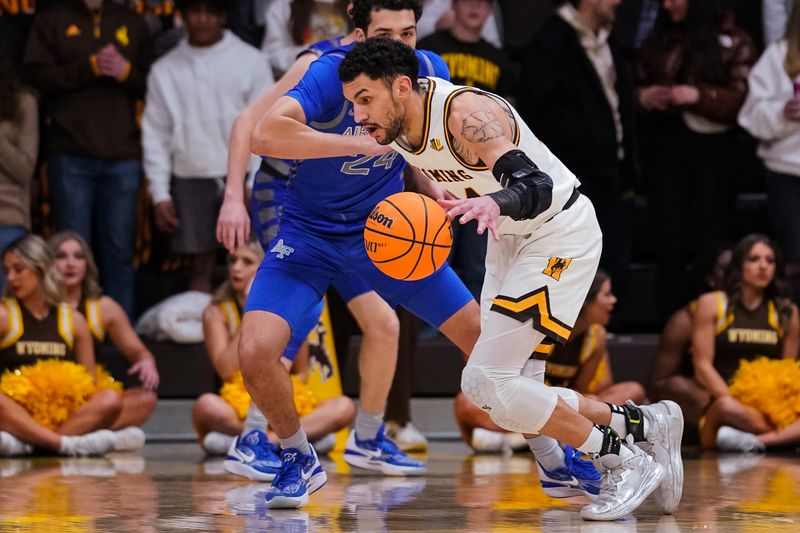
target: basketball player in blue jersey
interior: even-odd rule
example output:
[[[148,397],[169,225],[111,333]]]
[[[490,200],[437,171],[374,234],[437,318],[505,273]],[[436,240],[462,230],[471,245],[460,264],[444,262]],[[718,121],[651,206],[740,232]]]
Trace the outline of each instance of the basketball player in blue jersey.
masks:
[[[368,440],[377,435],[391,385],[398,351],[399,324],[395,311],[356,274],[344,273],[331,283],[342,296],[363,333],[359,356],[359,368],[361,380],[359,409],[355,425],[355,433]],[[218,220],[217,237],[230,251],[248,240],[251,224],[244,198],[244,179],[250,159],[250,135],[259,118],[266,113],[279,97],[296,85],[314,60],[325,53],[356,40],[354,31],[345,36],[318,42],[305,49],[285,74],[237,117],[231,133],[225,196]],[[263,248],[269,253],[269,244],[277,231],[288,183],[296,162],[264,157],[253,184],[253,221]],[[244,431],[228,455],[224,465],[234,474],[246,473],[250,479],[269,480],[278,472],[280,463],[273,444],[269,443],[263,430],[268,421],[254,404],[248,411]],[[313,311],[305,314],[292,330],[291,337],[281,359],[289,368],[309,332],[317,325],[324,304],[321,300]],[[406,471],[424,470],[423,464],[410,459],[399,451],[386,459]],[[382,464],[370,464],[370,468],[384,468]]]
[[[242,326],[239,356],[245,381],[253,399],[266,416],[281,441],[283,465],[266,497],[269,507],[297,507],[307,502],[309,494],[323,485],[327,477],[300,427],[292,401],[290,380],[281,358],[288,341],[319,301],[330,283],[344,273],[356,273],[392,305],[403,305],[443,331],[460,348],[468,353],[479,334],[478,307],[467,290],[448,266],[428,278],[415,282],[394,281],[378,271],[365,254],[362,232],[366,218],[378,200],[403,189],[403,161],[365,135],[349,113],[336,72],[345,51],[334,51],[313,62],[298,86],[280,100],[254,130],[251,148],[257,154],[298,161],[287,190],[277,236],[273,239],[251,289]],[[352,12],[359,40],[369,34],[384,35],[415,44],[415,24],[420,12],[419,2],[411,0],[356,0]],[[397,475],[422,472],[421,465],[405,457],[383,433],[381,412],[375,414],[373,434],[366,437],[357,430],[352,432],[346,448],[346,460],[351,464]],[[432,53],[420,53],[424,73],[449,76],[443,61]],[[384,354],[384,376],[375,376],[385,384],[384,403],[389,390],[396,354]],[[310,138],[285,125],[285,119],[313,133]],[[294,137],[287,151],[283,136]]]

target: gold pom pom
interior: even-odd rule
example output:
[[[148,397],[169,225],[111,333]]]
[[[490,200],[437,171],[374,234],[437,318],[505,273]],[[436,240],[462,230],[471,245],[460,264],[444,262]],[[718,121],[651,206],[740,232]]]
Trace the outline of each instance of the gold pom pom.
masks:
[[[766,357],[760,357],[752,361],[741,360],[740,365],[733,377],[729,389],[731,396],[742,403],[758,410],[764,414],[777,429],[782,429],[795,422],[800,416],[800,362],[790,359],[770,359]]]
[[[25,365],[11,372],[7,370],[0,379],[0,391],[24,407],[36,422],[54,431],[78,410],[97,389],[92,376],[84,366],[77,363],[52,359],[42,359],[31,365]]]
[[[111,389],[121,394],[124,390],[124,386],[118,381],[101,365],[95,365],[95,383],[98,391],[99,390]]]
[[[243,382],[243,377],[241,371],[238,371],[224,383],[220,390],[220,395],[226,402],[232,406],[238,415],[239,419],[244,420],[251,400]]]
[[[221,388],[219,394],[226,402],[234,408],[239,418],[243,420],[246,416],[251,400],[243,382],[243,377],[241,371],[237,371]],[[312,412],[318,403],[312,392],[306,384],[297,375],[292,375],[291,378],[293,386],[293,397],[296,410],[299,416],[301,417]]]

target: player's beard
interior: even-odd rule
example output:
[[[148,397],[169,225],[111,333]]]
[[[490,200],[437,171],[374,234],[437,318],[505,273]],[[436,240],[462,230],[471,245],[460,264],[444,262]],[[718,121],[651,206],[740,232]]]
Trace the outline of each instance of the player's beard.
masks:
[[[383,128],[386,133],[383,139],[376,141],[381,145],[389,145],[401,135],[405,124],[405,111],[402,105],[397,104],[392,98],[393,110],[387,114],[387,126]]]

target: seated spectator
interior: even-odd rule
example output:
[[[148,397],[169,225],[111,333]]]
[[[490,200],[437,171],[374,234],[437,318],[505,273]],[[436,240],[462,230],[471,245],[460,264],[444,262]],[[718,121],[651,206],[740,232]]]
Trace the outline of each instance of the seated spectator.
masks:
[[[8,298],[4,299],[0,311],[0,367],[4,372],[0,381],[0,456],[28,455],[37,447],[65,455],[102,455],[116,448],[118,442],[114,432],[101,429],[110,427],[121,411],[120,395],[112,389],[99,389],[94,380],[95,366],[92,338],[84,318],[63,301],[63,291],[52,253],[40,237],[29,235],[11,243],[3,252],[2,259],[6,273]]]
[[[765,235],[751,234],[741,240],[734,250],[731,262],[725,276],[724,290],[704,294],[698,301],[692,336],[692,347],[695,378],[711,397],[711,403],[700,425],[701,442],[705,447],[744,451],[762,450],[768,447],[800,444],[800,424],[796,407],[798,400],[796,384],[800,377],[800,366],[795,362],[800,344],[800,324],[797,307],[781,294],[780,288],[783,281],[783,266],[777,249]]]
[[[162,232],[171,235],[171,251],[191,257],[190,289],[210,293],[218,248],[215,236],[216,217],[222,202],[226,167],[228,134],[238,113],[274,82],[262,54],[225,29],[229,2],[222,0],[182,0],[178,3],[189,35],[178,46],[153,64],[149,77],[142,127],[144,165],[154,206],[156,227]]]
[[[757,58],[755,48],[748,34],[735,25],[731,16],[721,17],[715,2],[703,0],[679,0],[664,3],[651,34],[641,48],[637,62],[638,104],[643,109],[649,150],[642,158],[646,163],[650,185],[649,198],[656,225],[654,239],[657,244],[658,304],[660,315],[665,319],[688,302],[690,291],[685,266],[695,260],[698,252],[724,239],[729,231],[735,200],[736,184],[732,153],[737,154],[736,118],[747,93],[747,74]]]
[[[590,398],[621,405],[630,399],[638,404],[645,400],[644,388],[638,383],[633,381],[614,383],[607,346],[607,334],[605,328],[610,319],[610,314],[617,300],[612,292],[610,277],[599,269],[591,286],[570,338],[566,345],[542,344],[534,351],[532,358],[546,357],[545,381],[548,385],[570,388]],[[488,415],[466,400],[462,392],[458,394],[455,404],[456,418],[464,440],[477,451],[499,451],[504,447],[524,447],[525,442],[517,437],[506,437],[504,443],[497,432],[508,433],[491,421]]]
[[[677,402],[683,411],[685,423],[695,431],[704,409],[709,404],[710,396],[694,379],[694,369],[692,364],[691,345],[693,318],[697,308],[697,299],[673,314],[667,322],[662,332],[652,370],[647,391],[649,399],[654,402],[669,399]],[[714,256],[709,268],[705,268],[705,284],[706,288],[703,292],[722,289],[724,282],[724,274],[731,259],[731,250],[723,247]]]
[[[19,80],[9,59],[0,52],[0,251],[11,242],[23,236],[30,228],[30,201],[31,183],[36,163],[39,139],[38,130],[38,110],[36,98]],[[0,280],[0,289],[5,285]]]
[[[739,114],[739,123],[754,136],[760,140],[758,154],[767,169],[766,178],[767,203],[775,238],[785,256],[787,275],[792,284],[793,298],[796,304],[800,303],[800,2],[794,2],[786,37],[770,45],[754,67],[748,78],[748,96]]]
[[[251,403],[243,384],[238,359],[239,326],[248,290],[263,256],[263,251],[257,241],[251,241],[238,247],[229,257],[229,279],[217,290],[211,304],[206,309],[203,317],[206,347],[213,365],[219,376],[225,383],[220,394],[207,393],[198,398],[193,410],[193,421],[203,448],[210,454],[225,454],[239,435],[248,436],[256,431],[254,438],[269,444],[278,440],[274,434],[263,436],[266,424],[264,418]],[[295,401],[303,428],[311,441],[319,441],[337,431],[352,423],[355,412],[353,401],[344,396],[318,402],[304,383],[303,375],[307,368],[308,350],[302,350],[293,364],[284,359],[287,367],[292,367]],[[257,471],[238,472],[254,479],[261,479]],[[331,450],[333,442],[328,442],[326,448]]]
[[[97,267],[88,244],[76,233],[67,231],[57,234],[50,239],[49,245],[55,256],[55,268],[61,276],[65,287],[65,301],[75,310],[83,314],[93,338],[95,347],[101,346],[107,337],[131,364],[128,374],[137,376],[141,385],[125,390],[122,397],[122,412],[111,425],[111,430],[143,425],[156,408],[157,398],[156,392],[159,382],[159,376],[153,356],[134,331],[123,309],[111,298],[102,294]]]

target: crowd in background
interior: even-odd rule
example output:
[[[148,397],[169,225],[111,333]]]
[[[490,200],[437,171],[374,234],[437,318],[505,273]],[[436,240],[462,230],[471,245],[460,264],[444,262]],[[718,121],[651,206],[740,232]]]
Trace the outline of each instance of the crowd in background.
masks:
[[[448,64],[453,82],[491,91],[513,101],[531,130],[582,180],[581,190],[594,204],[604,236],[602,267],[566,351],[551,355],[551,381],[611,401],[677,398],[705,446],[749,450],[800,442],[800,431],[770,405],[753,405],[751,384],[735,377],[740,358],[762,365],[760,358],[795,360],[798,350],[797,304],[800,300],[800,2],[791,0],[564,0],[426,0],[418,28],[418,47],[439,53]],[[332,0],[37,1],[0,9],[0,241],[10,303],[0,307],[0,351],[13,347],[17,315],[31,321],[58,315],[62,302],[86,316],[74,319],[74,340],[60,332],[47,342],[62,343],[77,362],[95,364],[81,344],[111,340],[128,359],[143,385],[124,392],[95,391],[77,421],[62,421],[62,435],[95,434],[93,442],[77,444],[19,412],[0,392],[0,414],[15,413],[15,426],[0,428],[36,445],[72,453],[133,445],[127,427],[140,425],[154,410],[158,375],[153,358],[128,322],[158,298],[186,289],[209,293],[226,277],[215,229],[226,177],[229,134],[236,116],[289,69],[299,52],[312,43],[348,32],[347,2]],[[631,263],[654,262],[657,280],[651,304],[665,329],[647,389],[636,383],[614,384],[605,331],[617,294],[631,295]],[[258,253],[243,247],[232,255],[227,294],[217,293],[204,318],[208,351],[219,377],[226,382],[237,370],[231,351],[235,318],[223,309],[241,310],[253,265],[242,259]],[[195,424],[207,450],[223,450],[240,431],[243,417],[217,395],[205,395],[195,408]],[[457,231],[452,262],[474,296],[480,295],[486,242],[468,225]],[[459,398],[455,410],[466,441],[482,451],[515,446],[515,442]],[[352,402],[341,397],[308,411],[315,438],[323,438],[352,421]],[[752,220],[743,220],[739,198],[744,191],[766,199]],[[419,328],[413,323],[404,333],[410,346],[400,368],[412,358]],[[409,384],[400,393],[400,426],[408,425]],[[49,253],[25,236],[31,233],[54,237]],[[756,229],[772,236],[747,235]]]

